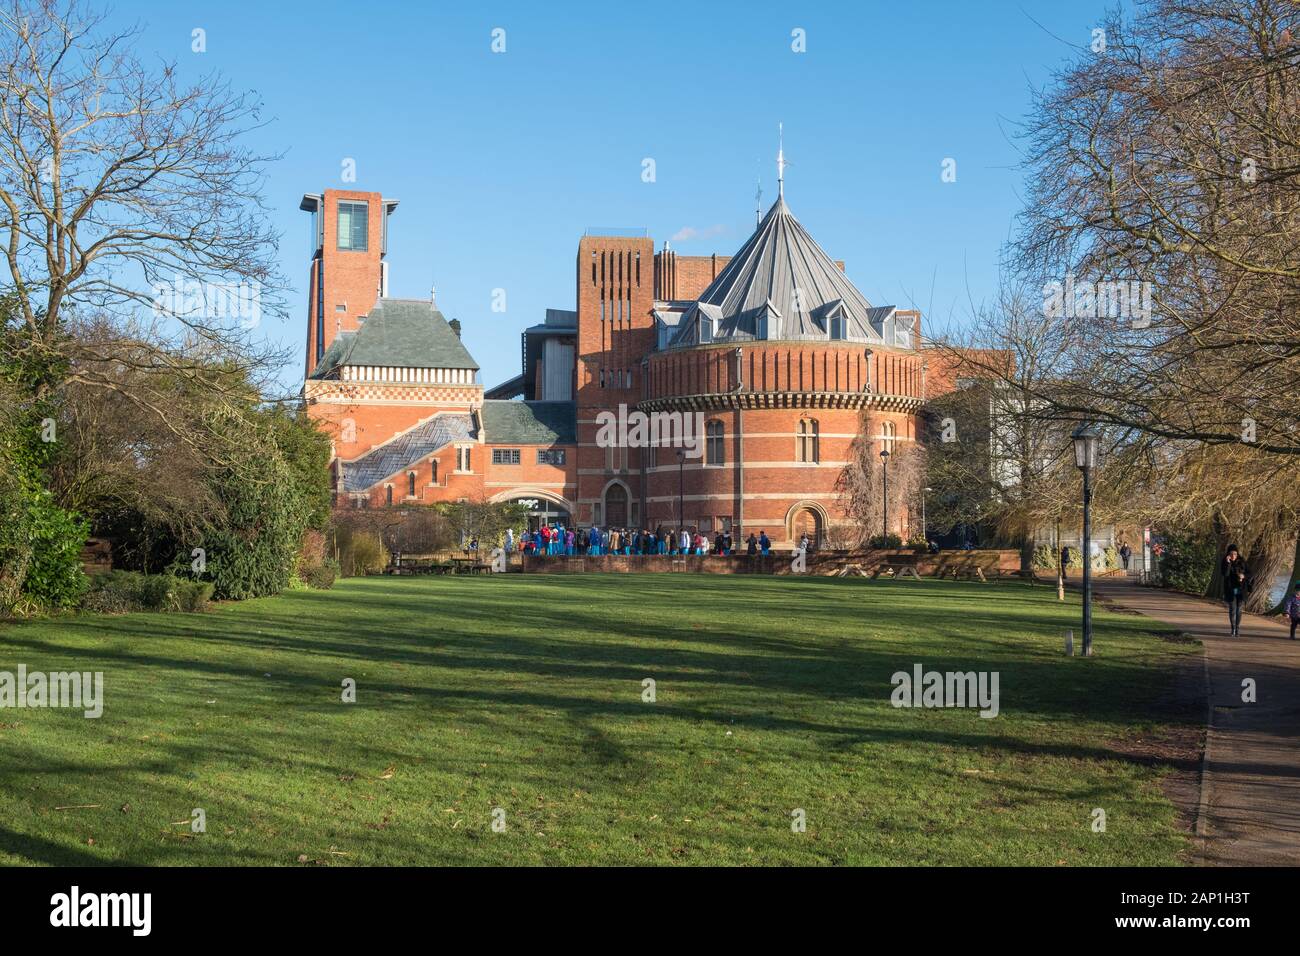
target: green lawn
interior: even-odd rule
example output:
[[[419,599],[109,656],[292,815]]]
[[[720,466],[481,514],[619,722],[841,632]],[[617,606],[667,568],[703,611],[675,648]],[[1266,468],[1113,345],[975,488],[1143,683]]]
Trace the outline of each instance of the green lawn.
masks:
[[[81,616],[0,627],[0,670],[102,670],[106,709],[98,721],[67,710],[0,709],[0,864],[315,864],[1172,864],[1185,844],[1159,784],[1160,769],[1123,756],[1114,744],[1173,722],[1167,700],[1179,658],[1195,649],[1158,639],[1149,620],[1098,612],[1094,659],[1064,658],[1061,633],[1078,625],[1078,600],[1058,604],[1054,588],[1026,585],[671,575],[512,576],[345,580],[330,592],[296,592],[194,615]],[[998,670],[1001,716],[982,720],[975,710],[893,708],[890,676],[917,663],[939,670]],[[207,833],[190,834],[191,809],[206,811]],[[357,681],[357,703],[341,702],[343,679]],[[657,702],[642,702],[642,679],[657,681]],[[1106,833],[1093,833],[1091,811],[1106,810]],[[806,833],[791,832],[793,810],[806,811]],[[505,832],[492,829],[493,809],[505,810]]]

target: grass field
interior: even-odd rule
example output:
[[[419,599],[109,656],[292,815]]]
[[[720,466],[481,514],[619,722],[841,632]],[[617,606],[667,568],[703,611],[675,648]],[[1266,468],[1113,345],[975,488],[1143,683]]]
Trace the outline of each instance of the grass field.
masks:
[[[1064,658],[1063,629],[1078,626],[1078,598],[1061,605],[1052,588],[1005,584],[668,575],[502,576],[466,578],[345,580],[329,592],[293,592],[196,615],[82,616],[0,626],[0,670],[103,670],[106,705],[97,721],[70,710],[0,709],[0,863],[104,864],[1147,864],[1175,864],[1185,841],[1159,785],[1160,771],[1114,745],[1170,724],[1169,694],[1180,657],[1196,649],[1159,639],[1147,619],[1098,612],[1095,659]],[[929,669],[1000,672],[1000,716],[982,720],[975,710],[894,708],[890,676],[917,663]],[[356,680],[357,702],[341,702],[343,679]],[[206,812],[206,833],[189,831],[194,808]],[[1106,833],[1091,829],[1093,808],[1106,811]],[[642,701],[644,678],[656,680],[656,702]],[[791,831],[796,809],[806,811],[806,832]],[[494,809],[504,810],[504,832],[492,829]]]

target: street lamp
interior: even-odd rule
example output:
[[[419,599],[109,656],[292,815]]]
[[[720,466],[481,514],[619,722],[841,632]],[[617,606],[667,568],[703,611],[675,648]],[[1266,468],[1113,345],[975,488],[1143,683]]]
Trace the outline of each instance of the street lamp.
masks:
[[[880,455],[882,462],[882,491],[883,516],[882,518],[883,526],[882,547],[887,547],[888,531],[888,490],[887,469],[890,453],[887,448],[882,448]]]
[[[928,535],[928,529],[926,515],[926,503],[928,494],[932,492],[934,488],[926,487],[922,489],[923,493],[922,506],[922,538],[926,541],[928,551],[929,540]]]
[[[684,450],[678,449],[676,453],[679,461],[679,512],[678,533],[684,528],[684,467],[685,455]]]
[[[1083,492],[1083,656],[1090,656],[1092,640],[1091,595],[1091,538],[1090,515],[1091,488],[1090,479],[1092,469],[1096,466],[1099,432],[1088,424],[1078,426],[1072,435],[1076,466],[1082,471]]]

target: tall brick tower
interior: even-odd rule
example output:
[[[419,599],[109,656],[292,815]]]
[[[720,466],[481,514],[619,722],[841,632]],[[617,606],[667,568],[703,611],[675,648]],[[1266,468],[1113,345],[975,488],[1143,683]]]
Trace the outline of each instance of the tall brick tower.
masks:
[[[306,194],[302,199],[299,209],[312,213],[311,237],[313,252],[310,269],[305,374],[309,376],[329,345],[340,332],[357,330],[358,318],[368,314],[378,298],[387,294],[387,265],[384,259],[387,249],[388,219],[398,205],[398,200],[384,199],[380,193],[329,189],[320,194]]]
[[[597,448],[595,415],[602,410],[616,411],[621,403],[634,410],[644,394],[642,359],[654,349],[653,288],[654,273],[653,240],[646,236],[588,234],[580,240],[577,258],[577,381],[576,404],[578,447],[578,522],[630,527],[641,522],[644,512],[643,449]]]

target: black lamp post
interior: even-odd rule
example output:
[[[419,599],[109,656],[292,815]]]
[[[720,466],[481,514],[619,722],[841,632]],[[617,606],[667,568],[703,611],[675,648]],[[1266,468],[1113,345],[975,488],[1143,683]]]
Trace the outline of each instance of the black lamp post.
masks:
[[[890,453],[886,447],[879,452],[882,462],[882,496],[883,528],[882,547],[887,547],[888,529],[888,485],[887,470]]]
[[[1072,435],[1076,465],[1082,472],[1083,492],[1083,656],[1091,656],[1092,634],[1091,601],[1091,538],[1090,515],[1091,488],[1090,481],[1091,471],[1096,465],[1099,434],[1097,430],[1086,424],[1077,428]]]
[[[685,454],[683,450],[678,449],[676,453],[679,460],[679,512],[678,533],[684,528],[684,468]]]

